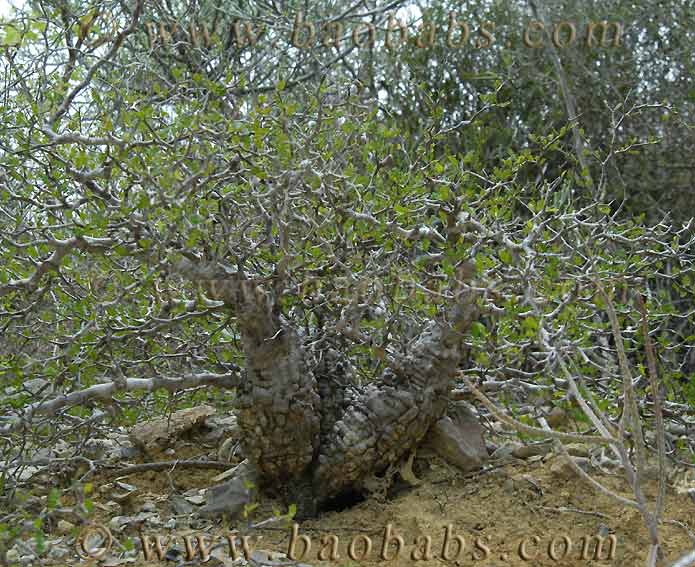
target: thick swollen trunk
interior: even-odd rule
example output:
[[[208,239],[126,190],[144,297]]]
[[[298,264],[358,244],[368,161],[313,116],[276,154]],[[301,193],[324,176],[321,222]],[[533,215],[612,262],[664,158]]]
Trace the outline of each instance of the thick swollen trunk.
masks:
[[[332,499],[346,493],[363,493],[369,480],[395,463],[417,446],[431,425],[445,413],[451,379],[456,371],[462,355],[462,337],[477,314],[474,298],[470,296],[453,310],[449,321],[435,323],[419,338],[407,357],[385,370],[380,380],[360,388],[350,385],[337,353],[326,350],[315,369],[316,381],[295,334],[272,324],[251,327],[243,325],[244,346],[248,357],[248,373],[240,397],[240,422],[247,456],[257,469],[261,486],[283,487],[282,496],[298,506],[300,513],[311,515]]]
[[[396,463],[417,445],[430,427],[446,410],[450,382],[461,359],[464,335],[478,314],[474,295],[465,296],[450,310],[447,320],[434,322],[418,339],[408,355],[392,363],[379,380],[360,388],[352,384],[339,354],[329,348],[313,356],[303,347],[296,332],[283,320],[269,294],[248,280],[207,281],[208,293],[234,306],[247,360],[245,377],[239,389],[239,423],[244,453],[255,470],[260,487],[272,491],[298,506],[300,514],[311,515],[332,499],[345,493],[364,492],[368,481]]]
[[[313,478],[313,493],[319,505],[346,491],[364,491],[364,483],[374,475],[382,472],[416,447],[432,424],[442,416],[446,410],[451,379],[456,371],[462,355],[462,336],[478,315],[474,296],[469,296],[451,310],[449,322],[432,323],[431,328],[420,336],[410,354],[395,367],[386,368],[380,380],[352,394],[342,417],[337,421],[320,448],[318,462]]]
[[[238,421],[242,436],[242,448],[250,462],[254,465],[262,487],[281,487],[304,475],[315,459],[319,446],[320,402],[315,379],[297,335],[293,329],[283,324],[267,295],[259,288],[244,282],[238,295],[237,313],[246,359],[246,376],[238,390]]]

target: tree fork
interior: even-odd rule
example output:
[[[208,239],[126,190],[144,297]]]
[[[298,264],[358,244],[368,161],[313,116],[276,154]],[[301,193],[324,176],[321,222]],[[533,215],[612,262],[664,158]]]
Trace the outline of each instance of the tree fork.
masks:
[[[479,314],[476,292],[453,290],[455,301],[446,316],[429,324],[404,357],[392,360],[379,379],[360,388],[351,384],[339,353],[331,348],[321,349],[315,369],[310,363],[310,353],[304,348],[296,331],[282,318],[276,299],[253,281],[240,279],[237,274],[219,279],[208,279],[204,285],[211,296],[235,307],[246,360],[246,376],[238,388],[238,422],[241,430],[243,450],[255,470],[260,487],[279,494],[289,503],[297,504],[300,516],[313,515],[334,498],[347,493],[365,493],[367,481],[396,463],[419,443],[433,423],[447,411],[450,385],[462,357],[464,336]]]
[[[345,414],[335,425],[327,443],[321,445],[313,485],[314,493],[319,505],[344,492],[365,490],[363,484],[372,474],[381,472],[419,444],[431,425],[446,412],[450,380],[455,374],[463,352],[463,336],[478,315],[475,294],[470,293],[451,309],[448,320],[435,322],[420,335],[409,355],[386,369],[379,381],[368,385],[352,396]]]

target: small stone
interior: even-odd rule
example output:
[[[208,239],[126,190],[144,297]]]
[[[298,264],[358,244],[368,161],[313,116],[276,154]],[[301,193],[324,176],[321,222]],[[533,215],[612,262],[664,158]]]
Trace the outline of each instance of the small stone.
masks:
[[[240,513],[252,500],[252,490],[249,484],[255,484],[255,475],[251,466],[245,460],[237,468],[237,475],[231,480],[220,485],[214,486],[208,489],[206,493],[206,505],[199,510],[199,514],[203,516],[227,515],[232,518]]]
[[[424,442],[425,447],[434,451],[448,462],[464,471],[470,471],[478,468],[489,458],[483,435],[483,429],[474,413],[465,402],[457,402],[450,410],[448,415],[441,418],[431,427]]]
[[[590,455],[589,448],[585,445],[581,443],[570,443],[565,446],[565,448],[570,455],[578,457],[589,457]]]
[[[57,533],[64,535],[70,534],[75,527],[72,523],[62,519],[58,521],[56,528]]]
[[[126,516],[114,516],[109,522],[109,526],[110,530],[115,531],[120,531],[121,527],[125,524],[127,524],[130,518]]]
[[[577,472],[575,470],[563,455],[558,455],[553,461],[550,469],[552,474],[564,479],[569,479],[577,476]],[[576,465],[578,465],[583,471],[588,471],[590,463],[589,459],[581,457],[570,457]]]
[[[141,449],[132,445],[127,445],[129,446],[120,447],[116,455],[118,458],[125,459],[131,459],[141,454]]]
[[[503,444],[497,448],[491,456],[491,459],[498,460],[502,460],[510,458],[513,456],[514,451],[519,449],[524,446],[520,443],[515,441],[510,441]]]
[[[112,500],[108,501],[102,505],[102,509],[104,509],[104,511],[110,512],[114,512],[120,509],[120,505],[116,502]]]
[[[171,546],[167,551],[165,555],[165,560],[172,562],[178,562],[184,555],[183,551],[180,547],[176,546]]]
[[[537,444],[524,445],[516,448],[512,451],[512,455],[517,458],[523,459],[527,459],[533,456],[543,455],[551,451],[552,447],[552,443],[535,443]]]
[[[134,426],[129,434],[133,443],[147,452],[166,449],[172,441],[188,430],[205,424],[207,418],[215,414],[215,408],[205,405],[176,411],[171,416],[154,419]]]
[[[148,501],[143,504],[140,511],[147,512],[156,512],[157,508],[155,503],[150,501]]]
[[[185,498],[181,496],[176,494],[172,494],[169,498],[169,503],[175,515],[187,515],[193,512],[194,508]]]
[[[554,406],[547,416],[546,419],[548,423],[551,427],[558,427],[566,424],[567,420],[567,414],[564,409],[558,406]]]
[[[48,552],[48,558],[55,560],[60,560],[68,556],[72,551],[68,548],[63,546],[57,545],[51,545]]]
[[[205,502],[205,498],[203,495],[197,494],[196,495],[184,497],[190,503],[196,505],[200,505],[204,503]]]

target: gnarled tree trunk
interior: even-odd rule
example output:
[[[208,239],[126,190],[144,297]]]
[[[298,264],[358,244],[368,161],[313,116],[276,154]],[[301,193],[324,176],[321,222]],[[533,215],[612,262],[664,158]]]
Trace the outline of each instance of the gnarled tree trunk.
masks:
[[[256,472],[259,487],[280,494],[288,503],[297,503],[299,515],[312,515],[341,494],[365,492],[365,481],[396,463],[419,443],[431,425],[446,412],[450,382],[462,357],[463,337],[478,314],[475,294],[462,295],[442,320],[432,322],[416,341],[408,355],[391,363],[378,380],[360,387],[351,382],[338,352],[328,348],[316,355],[305,348],[297,332],[280,314],[277,303],[270,294],[250,280],[228,277],[205,281],[208,294],[234,306],[247,360],[246,375],[239,390],[239,421],[244,452]]]

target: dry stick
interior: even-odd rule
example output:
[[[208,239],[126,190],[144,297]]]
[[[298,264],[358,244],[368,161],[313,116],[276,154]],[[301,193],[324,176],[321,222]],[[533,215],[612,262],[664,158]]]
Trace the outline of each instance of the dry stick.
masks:
[[[692,567],[695,563],[695,549],[693,551],[682,557],[676,561],[677,562],[672,563],[670,567]]]
[[[559,54],[552,41],[546,43],[548,53],[549,53],[556,71],[559,85],[567,114],[568,120],[571,124],[576,156],[582,170],[582,176],[586,171],[586,179],[593,190],[594,183],[589,172],[589,168],[585,158],[585,143],[581,135],[576,108],[575,100],[570,88]],[[544,25],[547,23],[542,7],[536,0],[528,0],[537,20],[541,21]]]
[[[621,496],[599,483],[578,466],[561,443],[559,439],[576,440],[595,443],[617,445],[619,450],[618,454],[626,469],[629,465],[626,452],[621,442],[611,437],[588,436],[565,434],[551,430],[544,418],[538,418],[544,429],[536,428],[520,423],[500,412],[494,404],[462,373],[459,374],[466,385],[489,411],[499,419],[520,431],[532,434],[537,434],[541,433],[545,436],[552,437],[559,452],[564,455],[570,465],[578,475],[599,491],[613,498],[624,505],[634,508],[644,513],[645,506],[637,501],[630,500]],[[608,431],[595,414],[590,409],[579,392],[573,380],[570,375],[570,384],[574,383],[574,390],[578,395],[578,399],[584,402],[583,408],[588,410],[588,415],[593,415],[598,425],[599,430],[604,431],[607,436]]]
[[[562,355],[558,352],[558,359],[571,387],[570,391],[577,399],[581,407],[584,400],[596,414],[597,421],[601,422],[607,430],[610,436],[618,438],[618,431],[598,405],[593,394],[590,389],[586,389],[586,402],[580,392],[577,383],[562,360]],[[581,375],[581,371],[573,360],[569,360],[578,377]]]
[[[502,413],[461,371],[460,375],[461,379],[487,409],[501,421],[513,427],[519,431],[532,435],[547,437],[572,442],[584,442],[604,445],[609,444],[618,444],[619,441],[609,436],[607,437],[590,435],[572,434],[543,429],[529,426],[513,419]]]
[[[573,513],[598,517],[604,519],[613,520],[612,517],[602,513],[601,512],[585,510],[580,509],[571,507],[558,507],[540,506],[534,507],[543,510],[552,511],[562,513]]]
[[[114,394],[125,391],[145,390],[150,392],[160,389],[175,392],[189,388],[208,385],[231,389],[239,385],[239,375],[235,372],[220,374],[205,372],[203,373],[193,373],[177,377],[126,378],[119,387],[115,382],[108,382],[99,384],[45,401],[32,404],[24,409],[24,415],[10,418],[10,423],[0,428],[0,434],[8,434],[25,426],[37,415],[52,417],[62,409],[71,406],[83,404],[87,401],[99,399],[111,402]]]
[[[602,414],[598,408],[591,408],[584,397],[581,393],[575,380],[563,360],[561,354],[557,351],[557,359],[568,381],[570,388],[570,392],[579,404],[581,409],[589,418],[598,431],[606,438],[615,438],[616,433],[606,418]],[[620,456],[616,451],[616,456]]]
[[[605,436],[612,436],[616,434],[614,428],[593,401],[591,397],[589,398],[594,406],[595,413],[589,406],[579,390],[576,382],[562,360],[562,356],[558,352],[558,360],[567,377],[570,387],[570,391],[578,402],[581,408],[594,424],[601,433]],[[629,484],[633,488],[635,480],[634,472],[626,451],[625,445],[621,442],[611,446],[611,448],[618,459],[622,464]],[[618,433],[618,440],[624,439],[624,433],[621,429]]]
[[[576,474],[585,480],[599,491],[615,499],[621,503],[639,510],[640,506],[638,502],[625,498],[607,488],[594,479],[587,473],[576,463],[562,443],[556,438],[554,442],[556,448],[564,457]],[[540,417],[539,421],[548,435],[553,433],[544,417]]]
[[[227,470],[234,466],[227,462],[199,460],[175,460],[171,461],[138,464],[124,467],[106,472],[110,476],[125,476],[138,473],[155,470],[165,470],[169,469],[173,471],[176,468],[189,467],[196,468],[220,470]]]
[[[642,331],[644,336],[646,357],[650,384],[654,401],[654,407],[659,467],[659,489],[656,502],[655,518],[658,523],[663,510],[666,487],[666,472],[665,468],[666,460],[665,433],[662,408],[662,397],[658,382],[656,359],[653,343],[649,334],[646,306],[641,294],[637,293],[635,296],[636,302],[641,315]]]
[[[651,541],[651,545],[647,563],[648,567],[655,567],[657,556],[661,555],[659,543],[657,521],[648,508],[642,490],[643,477],[646,467],[646,448],[642,431],[642,426],[632,382],[632,378],[626,354],[624,348],[624,343],[617,316],[612,300],[598,281],[595,279],[595,284],[606,304],[606,310],[609,317],[623,380],[624,400],[624,409],[620,424],[622,433],[626,422],[632,433],[635,441],[635,449],[637,457],[633,487],[633,491],[648,529]],[[630,465],[629,461],[623,463],[626,470]]]

